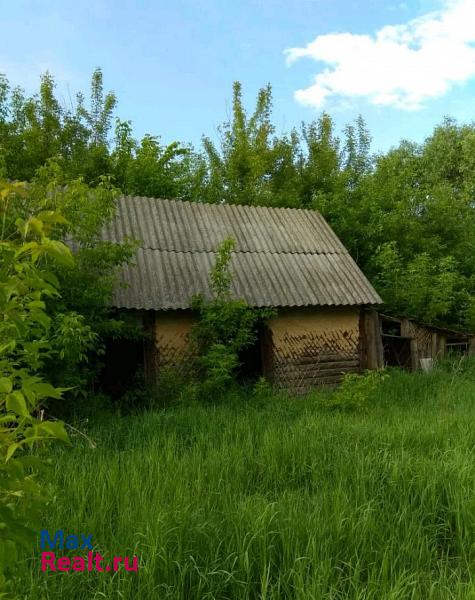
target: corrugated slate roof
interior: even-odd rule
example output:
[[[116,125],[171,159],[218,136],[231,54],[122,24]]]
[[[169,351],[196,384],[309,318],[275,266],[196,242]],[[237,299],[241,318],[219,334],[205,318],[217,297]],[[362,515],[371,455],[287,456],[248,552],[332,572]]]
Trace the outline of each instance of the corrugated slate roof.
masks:
[[[135,263],[124,267],[121,278],[127,286],[116,289],[114,304],[119,307],[156,310],[189,308],[192,295],[200,293],[210,296],[208,280],[210,270],[214,264],[216,247],[226,238],[233,237],[236,243],[231,262],[233,277],[232,289],[235,297],[244,298],[250,306],[360,305],[382,303],[380,298],[330,227],[317,211],[297,209],[220,205],[136,197],[123,197],[119,199],[116,217],[104,228],[102,239],[112,241],[123,241],[127,236],[139,240],[141,245],[137,252]]]

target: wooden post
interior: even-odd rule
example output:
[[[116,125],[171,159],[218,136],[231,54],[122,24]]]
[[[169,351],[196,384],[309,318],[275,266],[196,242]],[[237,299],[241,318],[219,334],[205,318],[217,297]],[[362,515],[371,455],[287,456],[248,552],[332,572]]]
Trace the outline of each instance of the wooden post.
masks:
[[[413,333],[409,319],[405,318],[404,317],[401,321],[401,336],[404,337],[413,337]]]
[[[418,344],[416,339],[411,339],[410,343],[411,361],[411,370],[416,372],[419,368],[419,359]]]
[[[438,337],[436,332],[433,332],[432,335],[431,352],[431,356],[434,360],[437,358],[438,344]]]
[[[446,352],[446,335],[442,334],[439,334],[438,338],[437,357],[439,359],[444,357]]]
[[[381,323],[380,324],[379,314],[374,310],[374,332],[376,340],[375,344],[376,346],[376,356],[377,368],[384,368],[384,349],[383,345]]]
[[[365,364],[363,368],[372,369],[382,368],[384,365],[384,353],[380,325],[379,315],[373,308],[364,312],[363,326],[364,332],[363,342],[367,350],[361,354],[365,357]]]

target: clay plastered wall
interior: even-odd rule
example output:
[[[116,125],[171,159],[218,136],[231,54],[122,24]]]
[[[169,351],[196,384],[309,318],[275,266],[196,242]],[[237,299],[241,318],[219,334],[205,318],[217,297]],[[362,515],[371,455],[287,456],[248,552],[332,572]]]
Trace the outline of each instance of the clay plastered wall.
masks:
[[[190,356],[189,341],[189,336],[192,326],[195,322],[195,319],[191,313],[186,311],[168,311],[155,313],[154,324],[154,335],[155,345],[159,366],[168,365],[178,365],[186,362]]]
[[[336,336],[341,347],[347,347],[352,345],[351,339],[359,336],[359,310],[354,308],[335,308],[310,309],[306,308],[281,311],[278,316],[269,323],[269,327],[272,332],[274,344],[283,349],[297,346],[304,347],[309,337],[319,337],[323,341]]]
[[[345,373],[359,370],[359,309],[355,307],[347,308],[309,308],[280,311],[279,315],[268,324],[271,332],[272,359],[271,376],[277,384],[298,391],[304,391],[316,385],[338,383],[344,377]]]

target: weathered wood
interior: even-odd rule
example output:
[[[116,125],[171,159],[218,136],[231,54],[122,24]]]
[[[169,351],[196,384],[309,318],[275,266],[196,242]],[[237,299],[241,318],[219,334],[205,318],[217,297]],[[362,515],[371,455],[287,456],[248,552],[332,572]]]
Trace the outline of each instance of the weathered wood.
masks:
[[[346,373],[359,372],[361,368],[360,349],[360,333],[357,326],[338,329],[333,326],[327,330],[318,328],[306,330],[299,327],[295,331],[282,332],[272,346],[273,361],[272,378],[275,384],[281,387],[294,390],[301,387],[308,389],[329,381],[333,382],[340,381]]]
[[[346,370],[353,370],[358,369],[360,363],[356,360],[351,361],[345,361],[330,363],[321,363],[315,362],[311,364],[287,363],[280,363],[279,367],[282,369],[303,371],[314,372],[318,372],[328,370],[335,370],[339,371]]]
[[[436,358],[440,359],[444,357],[446,352],[446,343],[447,339],[445,334],[440,333],[438,336],[438,340],[437,353]]]
[[[404,337],[412,337],[412,328],[409,319],[405,318],[404,317],[401,321],[401,336]]]
[[[366,346],[366,361],[365,368],[370,369],[376,369],[384,367],[384,351],[382,341],[379,314],[374,310],[365,310],[364,326]]]
[[[431,351],[431,356],[432,358],[436,358],[437,354],[438,342],[438,336],[437,332],[433,332],[432,334]]]
[[[359,362],[357,356],[347,357],[343,355],[333,355],[331,356],[318,354],[313,356],[304,356],[290,357],[284,359],[286,364],[295,365],[318,365],[329,364],[342,363],[348,362],[355,363],[355,366],[358,366]]]
[[[291,381],[289,380],[300,380],[317,381],[324,379],[328,377],[339,377],[343,378],[347,374],[356,372],[352,369],[350,370],[337,370],[306,372],[285,372],[285,379]],[[282,372],[281,375],[284,375]]]
[[[411,339],[410,343],[411,361],[411,371],[415,371],[419,370],[419,360],[418,343],[416,339]]]

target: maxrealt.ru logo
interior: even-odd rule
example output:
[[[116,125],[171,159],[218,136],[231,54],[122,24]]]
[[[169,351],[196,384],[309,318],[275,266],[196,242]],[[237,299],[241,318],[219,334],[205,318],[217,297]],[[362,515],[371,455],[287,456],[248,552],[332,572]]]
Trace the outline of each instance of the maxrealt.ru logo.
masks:
[[[52,571],[69,571],[82,572],[86,571],[109,572],[115,572],[123,567],[125,571],[134,572],[138,571],[138,559],[135,555],[131,558],[126,556],[112,556],[112,564],[104,564],[104,556],[93,550],[93,543],[92,534],[65,535],[63,530],[57,530],[52,537],[47,530],[42,530],[40,534],[41,560],[41,569],[43,572]],[[54,550],[78,550],[84,552],[86,555],[78,556],[67,556],[51,551],[43,551],[47,548]]]

